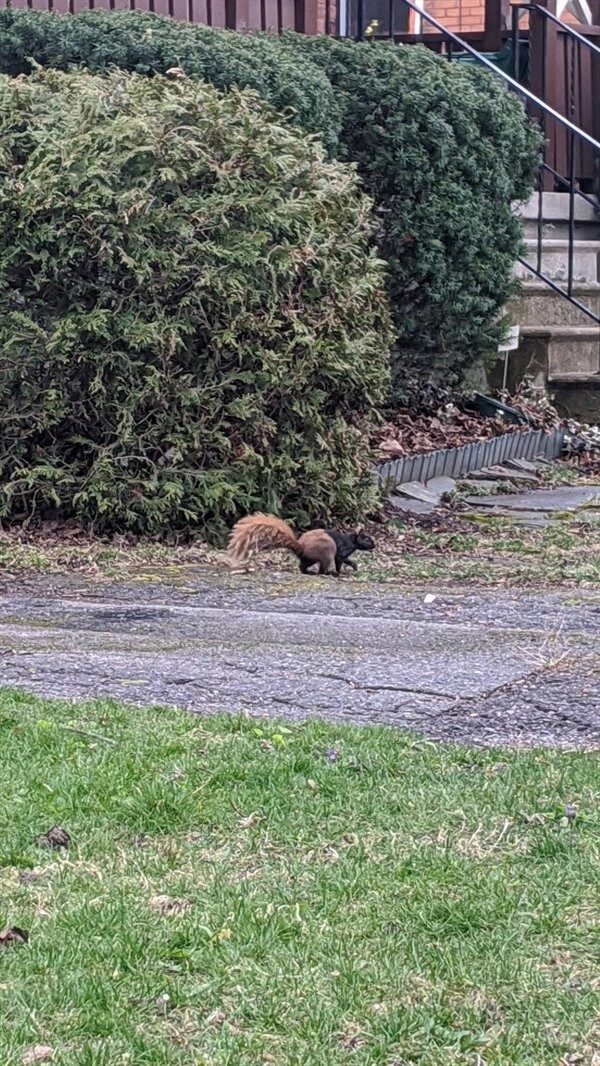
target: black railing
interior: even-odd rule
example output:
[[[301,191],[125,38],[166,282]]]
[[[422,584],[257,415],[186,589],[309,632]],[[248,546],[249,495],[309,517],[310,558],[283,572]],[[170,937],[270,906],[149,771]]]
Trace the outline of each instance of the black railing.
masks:
[[[541,19],[544,27],[543,42],[544,51],[547,51],[547,27],[552,24],[558,28],[563,37],[564,57],[564,70],[569,82],[565,89],[571,90],[571,106],[573,106],[575,82],[581,80],[582,65],[581,60],[582,48],[600,56],[600,48],[591,39],[584,36],[541,5],[527,3],[517,4],[511,3],[512,76],[518,80],[519,56],[522,41],[519,29],[520,18],[523,13],[529,13],[531,17]],[[544,100],[546,93],[547,64],[541,63],[542,83],[541,96]],[[576,70],[578,77],[574,76]]]
[[[436,31],[436,51],[449,61],[468,57],[503,81],[507,88],[519,96],[531,117],[539,123],[544,139],[538,174],[538,202],[535,263],[521,255],[518,260],[528,271],[566,299],[594,322],[600,324],[600,313],[580,300],[575,294],[577,284],[574,274],[575,247],[576,201],[584,201],[599,212],[598,196],[593,192],[582,191],[576,175],[576,161],[585,152],[592,157],[595,174],[600,174],[600,142],[553,107],[546,101],[496,65],[488,56],[478,51],[410,0],[390,0],[389,20],[390,33],[385,35],[389,39],[399,39],[401,34],[394,32],[395,25],[406,25],[406,19],[398,16],[406,8]],[[563,280],[551,277],[543,268],[543,193],[550,188],[568,193],[569,198],[566,285],[558,284]],[[548,143],[546,137],[547,127],[550,122],[555,123],[561,131],[566,142],[566,164],[561,172],[547,160]],[[357,39],[362,40],[382,37],[373,24],[366,25],[364,17],[364,0],[357,0]],[[428,34],[411,35],[411,40],[429,44]],[[591,45],[586,38],[572,31],[578,39],[576,47],[581,47],[581,42]],[[539,5],[519,5],[530,10]],[[513,72],[519,70],[517,55]],[[545,67],[545,58],[543,54],[541,68]],[[566,26],[557,19],[562,30]],[[444,47],[439,47],[440,39]]]

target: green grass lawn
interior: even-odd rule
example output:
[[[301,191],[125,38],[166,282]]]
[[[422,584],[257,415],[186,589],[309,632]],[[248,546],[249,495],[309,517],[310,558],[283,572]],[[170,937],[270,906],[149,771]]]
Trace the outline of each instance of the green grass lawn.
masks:
[[[55,1049],[54,1062],[82,1066],[161,1064],[386,1064],[486,1064],[597,1064],[600,1045],[598,939],[599,758],[592,754],[481,751],[439,746],[385,729],[335,728],[314,722],[297,726],[246,718],[200,719],[169,711],[126,710],[113,704],[64,705],[6,692],[0,695],[1,772],[0,922],[29,932],[29,941],[0,946],[1,1066],[17,1065],[35,1044]],[[71,835],[71,846],[63,854],[42,849],[33,840],[56,823]]]

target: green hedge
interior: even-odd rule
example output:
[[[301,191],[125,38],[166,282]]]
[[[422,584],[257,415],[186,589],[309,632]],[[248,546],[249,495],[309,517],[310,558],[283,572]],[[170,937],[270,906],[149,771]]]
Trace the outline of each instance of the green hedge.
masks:
[[[195,79],[144,78],[120,73],[106,77],[50,71],[25,79],[0,78],[0,518],[72,516],[96,529],[154,533],[200,531],[218,537],[238,515],[260,508],[274,509],[301,522],[356,518],[370,503],[372,486],[356,422],[382,403],[388,385],[387,352],[390,339],[381,263],[373,257],[371,207],[351,169],[324,161],[322,146],[281,122],[252,92],[221,93]]]
[[[538,130],[525,119],[519,100],[488,72],[439,59],[425,47],[354,43],[289,35],[284,43],[295,57],[299,52],[320,65],[334,88],[342,113],[341,156],[356,163],[366,188],[375,201],[379,222],[379,250],[389,267],[389,291],[398,340],[396,367],[398,384],[416,372],[423,379],[434,369],[448,382],[496,348],[503,329],[497,318],[516,287],[511,272],[522,242],[521,226],[511,211],[511,202],[526,198],[533,187],[540,145]]]
[[[292,109],[297,124],[322,137],[329,153],[354,162],[377,208],[379,252],[389,265],[388,284],[397,335],[396,382],[400,392],[408,379],[429,377],[434,372],[450,382],[496,347],[502,331],[497,319],[514,289],[512,267],[521,245],[520,225],[511,213],[511,202],[526,197],[533,186],[539,148],[539,133],[525,120],[519,102],[486,72],[446,62],[422,47],[344,42],[289,34],[281,40],[267,35],[225,33],[154,16],[95,12],[66,17],[30,12],[0,11],[0,70],[13,74],[29,71],[30,60],[64,68],[77,63],[100,72],[113,65],[141,73],[163,72],[176,65],[225,89],[233,84],[255,88],[277,110]]]
[[[170,68],[182,67],[188,76],[197,76],[223,90],[233,86],[255,89],[274,109],[291,113],[295,121],[306,131],[319,134],[331,154],[335,152],[339,136],[340,116],[334,91],[327,77],[309,57],[282,50],[276,37],[266,35],[229,33],[166,18],[132,12],[87,11],[70,17],[31,11],[0,9],[0,72],[13,76],[31,72],[31,62],[64,70],[78,66],[100,73],[116,68],[147,75],[167,72]]]

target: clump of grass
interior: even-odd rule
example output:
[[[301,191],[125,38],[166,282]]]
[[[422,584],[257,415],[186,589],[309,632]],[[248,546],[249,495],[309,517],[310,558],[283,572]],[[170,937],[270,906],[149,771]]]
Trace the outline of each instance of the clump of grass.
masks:
[[[462,583],[484,586],[529,587],[550,587],[595,586],[600,584],[600,522],[583,510],[575,514],[569,514],[559,523],[544,528],[523,526],[512,520],[491,515],[459,515],[460,521],[473,530],[428,530],[396,523],[382,540],[378,552],[361,566],[360,578],[364,580],[417,580],[425,583],[443,581],[447,586]]]
[[[224,717],[200,720],[178,712],[125,709],[109,702],[84,705],[47,703],[10,692],[0,696],[2,837],[0,874],[2,923],[28,931],[29,941],[0,948],[4,1025],[0,1033],[0,1062],[13,1066],[36,1043],[52,1047],[60,1064],[210,1064],[473,1063],[554,1065],[561,1061],[593,1062],[600,997],[594,951],[598,873],[598,758],[592,754],[479,751],[440,746],[390,731]],[[33,841],[55,823],[72,836],[68,849],[48,852]]]

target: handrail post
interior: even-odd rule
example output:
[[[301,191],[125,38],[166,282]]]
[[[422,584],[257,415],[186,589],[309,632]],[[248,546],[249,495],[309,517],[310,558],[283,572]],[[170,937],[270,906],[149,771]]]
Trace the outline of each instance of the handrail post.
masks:
[[[484,26],[483,43],[484,51],[491,52],[499,52],[502,46],[502,0],[485,0],[484,13]]]
[[[237,0],[225,0],[225,28],[235,30],[237,27]]]
[[[238,0],[225,0],[225,30],[238,30]]]
[[[530,11],[529,36],[530,86],[534,95],[557,110],[555,98],[556,94],[554,83],[558,57],[558,41],[557,34],[549,19],[545,18],[543,12],[534,8]],[[564,138],[564,134],[550,116],[536,115],[542,126],[545,141],[544,158],[555,169],[561,169],[557,166],[556,147],[557,136]],[[556,0],[541,0],[537,7],[547,10],[556,17],[557,5]],[[548,170],[543,172],[544,189],[552,190],[553,182]]]
[[[364,32],[365,28],[364,23],[364,4],[363,0],[357,0],[357,13],[356,38],[358,41],[362,41],[364,37]]]

